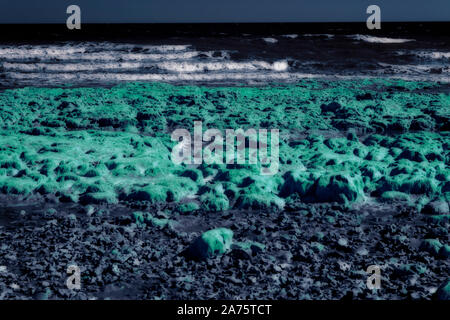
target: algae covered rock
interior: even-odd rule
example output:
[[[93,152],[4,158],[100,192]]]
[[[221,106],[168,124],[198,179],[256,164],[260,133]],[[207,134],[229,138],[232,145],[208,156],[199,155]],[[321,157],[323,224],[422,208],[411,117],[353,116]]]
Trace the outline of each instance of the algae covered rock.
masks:
[[[322,104],[320,108],[323,113],[329,112],[336,113],[343,109],[343,108],[339,103],[335,102],[332,102],[328,104]]]
[[[407,159],[411,161],[420,162],[427,161],[427,160],[423,154],[421,152],[412,150],[404,150],[398,157],[398,159]]]
[[[437,180],[433,178],[422,176],[406,174],[397,174],[397,175],[380,179],[380,185],[379,192],[390,191],[400,191],[405,193],[414,194],[421,194],[432,195],[438,193],[439,189],[439,184]]]
[[[439,253],[439,257],[443,259],[449,259],[450,257],[450,246],[448,245],[444,245],[440,248]]]
[[[258,210],[265,210],[269,209],[278,210],[282,210],[285,205],[285,201],[277,196],[271,193],[263,194],[251,192],[245,192],[236,200],[235,208],[240,209],[251,210],[249,209]]]
[[[430,202],[426,205],[424,207],[422,210],[422,213],[435,215],[448,214],[449,214],[449,206],[447,202],[443,200],[436,200]]]
[[[433,255],[435,256],[439,256],[439,253],[443,245],[439,240],[435,239],[427,239],[423,240],[420,246],[420,250],[428,252]]]
[[[199,209],[200,208],[198,204],[199,203],[193,202],[186,202],[188,203],[184,203],[178,206],[177,210],[182,213],[186,213],[195,211]]]
[[[341,82],[329,86],[319,82],[304,82],[300,85],[262,88],[236,88],[182,87],[154,83],[125,85],[107,89],[69,88],[60,89],[32,88],[0,92],[0,99],[3,111],[0,115],[1,130],[0,145],[7,146],[0,151],[0,193],[11,195],[56,194],[62,202],[79,202],[86,205],[143,202],[153,205],[172,203],[183,213],[199,209],[214,212],[231,209],[282,210],[291,194],[305,202],[325,202],[352,203],[366,196],[380,197],[383,202],[411,202],[419,195],[445,202],[420,204],[417,210],[437,216],[448,214],[450,187],[448,164],[448,133],[441,131],[448,126],[448,95],[413,92],[424,85],[413,82],[402,82],[402,88],[417,88],[394,94],[383,89],[393,89],[391,82],[371,81],[365,83]],[[202,164],[196,167],[175,164],[170,160],[174,143],[167,130],[192,126],[193,119],[207,119],[206,123],[222,131],[231,128],[283,128],[279,146],[279,174],[271,176],[260,176],[262,164]],[[394,135],[372,134],[365,138],[365,132],[379,132],[400,131]],[[247,139],[243,146],[248,160],[250,154]],[[199,204],[182,205],[193,198]],[[380,89],[373,92],[367,91],[372,84]],[[438,217],[441,222],[448,217]]]
[[[364,195],[363,189],[364,187],[361,176],[355,175],[354,176],[344,173],[338,173],[340,174],[323,175],[317,180],[311,200],[315,202],[331,202],[346,203],[355,201]]]
[[[187,252],[188,256],[195,259],[202,260],[224,253],[231,248],[233,237],[233,231],[229,229],[225,228],[217,228],[205,232],[198,238],[192,243]]]
[[[232,251],[232,255],[239,259],[249,259],[259,253],[265,250],[265,245],[258,242],[252,241],[246,241],[244,242],[234,242],[232,246],[231,247]]]
[[[136,225],[140,227],[144,227],[147,225],[160,228],[164,228],[164,227],[172,222],[169,219],[165,218],[158,218],[147,212],[143,212],[137,211],[133,213],[133,221]]]
[[[386,192],[385,192],[381,195],[380,200],[383,202],[387,202],[387,203],[396,201],[400,201],[408,203],[411,202],[411,198],[409,194],[401,192],[395,191],[388,191]]]
[[[116,204],[118,201],[115,194],[112,192],[95,192],[91,193],[86,193],[79,197],[79,202],[84,205],[95,204]]]
[[[244,178],[239,186],[241,188],[234,207],[237,209],[243,209],[247,210],[249,209],[262,210],[266,209],[281,210],[285,207],[285,201],[278,196],[280,187],[284,180],[279,176],[271,177],[273,176],[262,176],[252,175]]]
[[[229,201],[227,197],[224,192],[225,192],[222,184],[219,183],[213,186],[206,187],[201,190],[201,194],[200,199],[203,208],[209,211],[223,211],[229,209]]]
[[[436,292],[436,297],[438,300],[442,300],[449,301],[450,299],[450,280],[440,286]]]
[[[287,172],[284,177],[285,178],[285,182],[282,188],[280,195],[283,196],[289,196],[292,194],[297,193],[301,196],[305,196],[314,184],[314,178],[312,173],[306,171],[306,168],[302,168],[290,171]]]

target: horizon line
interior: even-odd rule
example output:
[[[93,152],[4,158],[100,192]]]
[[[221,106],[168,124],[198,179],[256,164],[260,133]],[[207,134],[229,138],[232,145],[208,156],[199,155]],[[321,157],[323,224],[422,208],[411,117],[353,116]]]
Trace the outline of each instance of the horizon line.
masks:
[[[119,25],[122,24],[135,25],[158,24],[172,25],[177,24],[320,24],[331,23],[335,24],[346,23],[366,23],[365,19],[364,21],[278,21],[280,22],[275,21],[265,22],[261,21],[249,22],[84,22],[83,25],[106,25],[115,24]],[[65,21],[63,22],[0,22],[0,25],[65,25]],[[388,21],[382,21],[382,25],[384,23],[450,23],[450,20],[405,20],[401,21],[397,20],[390,20]]]

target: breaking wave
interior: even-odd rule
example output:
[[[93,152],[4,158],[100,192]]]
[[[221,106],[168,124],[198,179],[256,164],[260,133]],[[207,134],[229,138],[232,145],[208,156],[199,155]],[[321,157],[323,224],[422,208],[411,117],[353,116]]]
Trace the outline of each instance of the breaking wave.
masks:
[[[362,35],[337,35],[325,34],[284,34],[277,39],[270,37],[250,36],[259,41],[252,41],[250,46],[246,36],[229,40],[221,40],[220,44],[211,43],[207,40],[193,40],[191,44],[166,44],[154,45],[126,43],[94,42],[67,42],[49,45],[26,45],[12,46],[0,45],[0,87],[33,86],[51,86],[69,83],[75,85],[101,85],[124,81],[156,81],[186,83],[192,82],[237,84],[246,83],[290,82],[308,78],[354,79],[376,77],[387,77],[417,80],[450,82],[448,61],[450,57],[450,52],[444,49],[434,50],[424,46],[420,47],[420,43],[414,44],[415,50],[409,44],[404,50],[394,45],[395,51],[386,46],[376,52],[383,50],[383,60],[368,63],[362,55],[349,56],[345,50],[345,59],[349,60],[348,66],[341,63],[342,48],[349,44],[354,45],[349,39],[362,41],[360,45],[370,49],[371,46],[363,43],[395,43],[399,44],[415,40],[384,38]]]
[[[360,41],[364,41],[370,43],[393,44],[397,44],[415,41],[414,39],[398,39],[383,37],[379,37],[364,35],[357,34],[355,35],[349,35],[348,37],[355,40]]]

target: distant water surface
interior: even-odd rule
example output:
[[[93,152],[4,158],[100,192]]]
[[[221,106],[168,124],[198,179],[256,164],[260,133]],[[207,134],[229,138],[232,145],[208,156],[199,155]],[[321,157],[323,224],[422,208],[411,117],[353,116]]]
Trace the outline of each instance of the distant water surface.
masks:
[[[67,84],[78,86],[109,86],[126,81],[158,81],[179,84],[220,85],[260,85],[270,83],[290,83],[306,78],[333,79],[353,79],[377,77],[450,83],[450,40],[444,37],[416,37],[412,34],[395,36],[377,36],[359,33],[334,33],[330,30],[326,33],[298,33],[255,35],[244,33],[240,34],[197,37],[187,35],[133,40],[122,39],[118,41],[69,41],[0,43],[0,87],[7,88],[30,86],[59,86]]]

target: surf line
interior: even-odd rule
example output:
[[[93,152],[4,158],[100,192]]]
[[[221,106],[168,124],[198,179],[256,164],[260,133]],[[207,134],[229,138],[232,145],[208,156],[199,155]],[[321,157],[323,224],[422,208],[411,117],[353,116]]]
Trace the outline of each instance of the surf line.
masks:
[[[241,128],[237,129],[226,129],[224,134],[219,129],[211,128],[203,132],[203,125],[202,121],[194,121],[194,131],[193,140],[188,129],[180,128],[173,131],[171,135],[172,141],[178,141],[178,144],[173,147],[171,154],[171,159],[174,164],[200,164],[204,163],[209,164],[246,164],[259,165],[261,175],[274,175],[278,172],[279,166],[279,129],[258,129],[250,128],[245,131]],[[270,148],[268,142],[268,136],[270,136]],[[225,156],[224,153],[224,143],[225,145]]]

